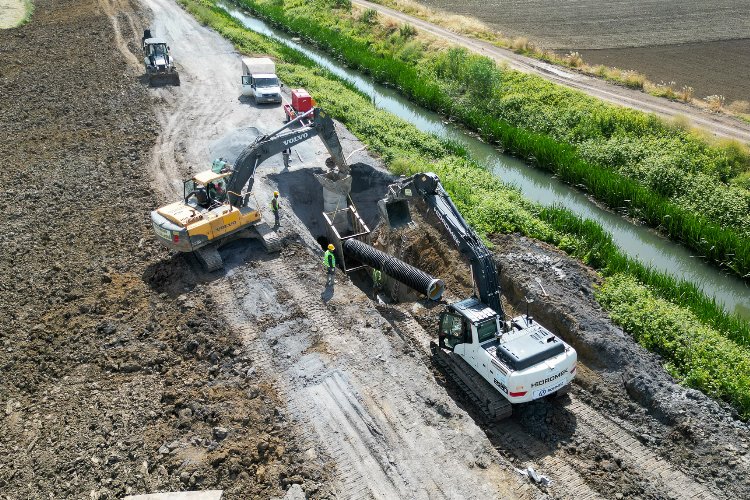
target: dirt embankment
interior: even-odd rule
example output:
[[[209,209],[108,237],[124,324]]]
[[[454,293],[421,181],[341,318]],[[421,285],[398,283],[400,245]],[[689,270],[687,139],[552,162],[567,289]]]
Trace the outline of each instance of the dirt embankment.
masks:
[[[231,498],[266,497],[281,493],[287,484],[322,474],[300,463],[294,432],[277,408],[276,394],[254,371],[254,360],[241,351],[241,340],[220,321],[212,303],[181,257],[166,261],[151,236],[147,212],[159,202],[151,191],[147,166],[159,130],[152,114],[153,99],[120,52],[107,12],[113,7],[93,0],[37,0],[33,21],[22,28],[0,32],[0,155],[5,161],[0,177],[5,190],[0,206],[3,210],[0,297],[0,429],[0,498],[120,498],[125,494],[174,489],[224,488]],[[119,31],[130,40],[140,39],[129,27],[144,14],[125,1],[115,6],[119,17],[130,16]]]
[[[533,299],[528,313],[574,346],[579,356],[579,370],[567,405],[542,401],[516,407],[511,421],[484,428],[494,445],[511,459],[536,460],[549,470],[558,467],[552,476],[557,480],[583,481],[592,490],[606,497],[616,495],[656,498],[689,496],[709,497],[746,498],[750,493],[748,482],[736,479],[750,474],[750,429],[729,406],[718,403],[698,391],[682,387],[664,371],[662,359],[637,345],[630,336],[611,323],[593,297],[599,277],[591,270],[551,246],[513,234],[493,237],[494,251],[500,268],[506,313],[526,313],[526,297]],[[379,229],[378,241],[409,262],[445,280],[448,286],[447,298],[449,302],[472,294],[471,278],[467,275],[468,263],[446,242],[450,241],[435,216],[422,216],[411,210],[416,226],[394,231]],[[436,331],[439,308],[420,309],[418,319],[428,332]],[[527,436],[518,442],[510,436],[514,431]],[[466,408],[474,417],[480,417],[469,404]],[[556,493],[568,494],[570,490],[564,488]],[[448,391],[455,393],[449,382]]]

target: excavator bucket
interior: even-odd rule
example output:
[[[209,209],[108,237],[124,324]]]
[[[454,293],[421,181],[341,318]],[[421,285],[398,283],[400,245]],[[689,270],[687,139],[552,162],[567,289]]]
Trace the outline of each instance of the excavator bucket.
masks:
[[[397,228],[413,222],[410,214],[408,200],[404,199],[389,200],[385,199],[378,203],[382,216],[391,228]]]
[[[179,86],[180,84],[179,74],[176,72],[172,72],[168,73],[156,73],[150,74],[149,78],[149,82],[150,86],[155,87],[169,85]]]

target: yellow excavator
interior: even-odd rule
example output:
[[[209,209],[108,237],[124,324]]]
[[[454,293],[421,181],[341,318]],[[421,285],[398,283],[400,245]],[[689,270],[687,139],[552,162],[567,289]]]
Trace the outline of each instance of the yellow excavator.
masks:
[[[239,155],[233,167],[223,161],[214,163],[212,169],[198,173],[184,182],[184,194],[182,199],[151,212],[152,226],[159,242],[173,250],[193,253],[206,271],[210,272],[223,268],[223,261],[218,251],[218,247],[238,237],[255,237],[261,239],[268,252],[279,251],[281,243],[275,232],[262,220],[259,206],[248,206],[251,198],[255,172],[262,162],[277,154],[282,153],[287,166],[291,147],[314,137],[320,137],[340,175],[345,177],[350,173],[332,120],[322,109],[314,108],[269,134],[260,136]],[[286,130],[301,123],[305,126],[291,130]]]

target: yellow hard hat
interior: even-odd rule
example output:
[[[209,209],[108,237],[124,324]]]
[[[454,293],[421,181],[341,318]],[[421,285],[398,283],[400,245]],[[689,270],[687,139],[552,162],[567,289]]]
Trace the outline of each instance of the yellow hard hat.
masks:
[[[274,191],[274,196],[279,196],[279,192],[278,191]]]
[[[335,248],[333,244],[329,244],[327,248],[329,249],[327,250],[333,251]]]

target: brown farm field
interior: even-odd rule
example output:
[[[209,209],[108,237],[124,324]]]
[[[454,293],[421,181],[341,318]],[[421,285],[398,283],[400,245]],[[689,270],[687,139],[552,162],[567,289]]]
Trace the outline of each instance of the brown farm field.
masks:
[[[551,0],[504,0],[450,2],[446,0],[418,0],[422,4],[457,14],[474,17],[509,37],[526,37],[538,46],[558,52],[578,51],[589,64],[601,64],[639,71],[655,82],[676,82],[678,89],[683,85],[693,86],[697,98],[712,94],[723,94],[727,101],[748,100],[748,74],[750,66],[750,13],[744,0],[719,0],[711,3],[692,0],[668,3],[657,0],[643,0],[608,2],[585,0],[574,2],[559,2]]]

